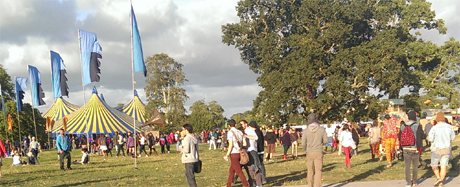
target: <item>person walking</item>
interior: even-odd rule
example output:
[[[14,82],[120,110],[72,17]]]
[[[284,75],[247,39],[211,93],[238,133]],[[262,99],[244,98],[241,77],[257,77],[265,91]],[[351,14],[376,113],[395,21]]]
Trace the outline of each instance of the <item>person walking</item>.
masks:
[[[243,174],[241,166],[239,162],[240,160],[240,155],[239,150],[241,149],[241,145],[243,140],[243,133],[237,129],[235,128],[236,122],[232,119],[228,121],[228,125],[232,128],[228,131],[227,135],[227,139],[229,144],[228,148],[227,153],[224,157],[224,159],[228,161],[228,160],[230,156],[231,165],[230,165],[228,178],[226,186],[229,187],[231,186],[235,173],[236,173],[241,180],[244,187],[248,187],[249,185],[244,174]]]
[[[358,127],[359,127],[357,123],[353,123],[352,126],[351,131],[353,140],[355,144],[355,147],[351,150],[353,151],[353,155],[355,155],[355,157],[358,153],[359,137],[360,137],[359,134]]]
[[[405,171],[406,187],[417,186],[418,163],[420,154],[419,155],[419,150],[422,146],[422,141],[424,134],[421,125],[417,121],[417,116],[415,111],[411,111],[407,114],[409,120],[405,124],[401,125],[400,130],[398,137],[400,141],[401,147],[403,151],[404,162],[405,166]],[[412,174],[411,171],[411,165],[412,167]]]
[[[252,121],[246,126],[245,131],[244,137],[246,138],[248,143],[247,146],[247,152],[249,156],[250,160],[248,164],[245,167],[247,166],[247,171],[248,169],[249,173],[248,179],[251,185],[252,186],[261,187],[262,185],[262,178],[261,174],[262,172],[262,168],[258,155],[258,149],[257,144],[258,136],[256,132],[255,131],[257,127],[257,126],[256,122]]]
[[[269,161],[273,161],[273,153],[275,153],[276,133],[275,135],[275,133],[271,126],[268,126],[266,133],[264,138],[266,143],[267,147],[265,158],[265,159]]]
[[[255,127],[255,131],[258,137],[257,142],[257,150],[259,159],[261,166],[261,172],[262,184],[267,183],[266,178],[266,172],[264,162],[263,164],[264,158],[264,136],[262,131],[255,121],[251,121],[249,124],[251,127],[251,123],[254,123],[256,125],[252,125]]]
[[[342,128],[342,131],[340,135],[340,140],[342,143],[342,148],[344,152],[345,156],[345,166],[349,168],[351,168],[351,160],[350,162],[352,148],[355,146],[354,143],[354,141],[352,137],[352,133],[350,132],[350,128],[348,124],[344,124]]]
[[[106,137],[104,135],[100,135],[99,142],[99,149],[101,150],[103,157],[104,160],[106,160],[108,147],[107,144]]]
[[[298,157],[298,140],[299,138],[295,129],[296,128],[291,128],[289,133],[290,135],[290,139],[292,148],[291,149],[291,153],[294,159],[297,159]]]
[[[290,133],[286,130],[283,131],[283,136],[281,138],[281,144],[283,145],[284,149],[283,160],[287,160],[287,152],[289,148],[291,145],[291,138]]]
[[[435,181],[434,186],[444,186],[443,182],[446,176],[449,159],[451,156],[451,149],[452,147],[451,142],[455,139],[455,134],[452,127],[447,122],[446,124],[446,119],[443,112],[438,112],[436,118],[437,124],[431,128],[430,133],[429,131],[428,139],[431,143],[431,147],[430,149],[432,153],[431,156],[431,165],[433,172],[437,178],[436,183]]]
[[[72,170],[71,165],[71,157],[70,153],[71,147],[71,143],[68,137],[64,135],[64,129],[60,129],[60,135],[57,137],[56,142],[56,147],[57,147],[60,160],[60,169],[63,170],[64,170],[64,158],[68,159],[67,160],[67,168],[68,170]]]
[[[151,157],[152,151],[152,149],[157,156],[158,154],[158,153],[155,148],[155,143],[156,145],[155,139],[152,134],[151,131],[148,135],[149,149],[149,154]]]
[[[135,156],[134,143],[135,143],[131,133],[129,132],[128,131],[128,136],[126,145],[127,147],[127,155],[130,156],[134,157]]]
[[[324,128],[319,126],[319,123],[315,113],[312,113],[307,116],[307,128],[303,130],[302,141],[302,145],[303,149],[306,153],[307,163],[307,187],[321,187],[323,159],[323,145],[329,142],[326,132]]]
[[[396,119],[392,118],[387,114],[386,113],[383,129],[383,138],[386,156],[387,163],[387,167],[391,167],[392,165],[392,159],[395,153],[395,144],[397,139],[398,133],[398,131],[396,127]]]
[[[138,157],[141,157],[142,153],[143,152],[144,152],[146,157],[148,157],[147,153],[145,149],[146,139],[143,134],[143,133],[138,134],[140,135],[140,152]]]
[[[378,158],[382,158],[379,150],[381,135],[380,127],[378,127],[378,121],[376,120],[374,120],[372,126],[372,127],[370,130],[369,139],[372,157],[372,161],[373,159],[374,161],[376,154]]]
[[[116,131],[114,136],[113,137],[113,144],[112,142],[114,149],[115,147],[115,150],[117,153],[116,157],[118,157],[119,149],[118,150],[119,146],[118,147],[119,143],[119,140],[118,142],[119,136],[117,135],[119,135],[118,131]]]
[[[425,140],[426,146],[431,146],[430,142],[428,140],[428,135],[430,131],[433,126],[433,124],[432,124],[430,119],[427,119],[427,124],[425,124],[424,128],[424,132],[426,137]]]
[[[199,153],[198,140],[196,136],[191,133],[193,133],[193,129],[192,125],[188,124],[184,124],[181,130],[185,132],[185,136],[182,142],[183,143],[182,152],[182,156],[181,160],[185,165],[185,175],[187,179],[188,183],[190,187],[195,187],[197,186],[194,173],[195,173],[195,168],[198,167],[199,157]]]
[[[120,150],[123,154],[123,157],[125,157],[125,151],[124,149],[125,139],[122,134],[118,134],[118,131],[116,136],[118,137],[117,140],[117,157],[120,156]]]
[[[211,147],[214,146],[214,150],[216,150],[216,144],[217,136],[216,132],[212,131],[209,131],[208,137],[209,139],[209,150],[211,150]]]

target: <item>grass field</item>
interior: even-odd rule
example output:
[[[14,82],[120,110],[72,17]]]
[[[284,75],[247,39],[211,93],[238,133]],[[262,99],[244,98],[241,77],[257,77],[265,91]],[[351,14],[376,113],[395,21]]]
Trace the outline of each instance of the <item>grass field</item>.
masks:
[[[171,146],[172,153],[148,157],[142,157],[138,159],[138,169],[134,169],[134,159],[126,157],[110,157],[105,161],[99,156],[91,155],[91,163],[87,165],[72,165],[73,171],[60,171],[56,150],[44,151],[39,157],[41,165],[10,167],[12,158],[4,158],[2,170],[3,176],[0,180],[0,186],[120,186],[188,186],[184,174],[185,169],[180,159],[181,155],[175,152],[175,147]],[[323,184],[341,182],[367,181],[378,180],[399,180],[404,179],[404,161],[395,161],[393,167],[387,169],[385,161],[371,161],[368,144],[366,138],[361,138],[359,148],[359,155],[352,158],[352,168],[344,168],[344,155],[338,157],[337,153],[324,155]],[[306,185],[306,161],[304,152],[299,149],[302,154],[297,160],[291,159],[285,161],[281,160],[282,148],[281,146],[276,149],[277,155],[274,162],[265,162],[267,179],[269,183],[263,186]],[[227,180],[229,163],[222,159],[225,153],[208,149],[208,145],[200,145],[200,154],[203,165],[202,173],[196,174],[197,186],[224,186]],[[453,144],[454,167],[449,169],[447,176],[459,176],[460,172],[459,161],[460,139],[458,135]],[[434,177],[431,169],[419,169],[419,178],[429,178]],[[79,150],[73,150],[72,155],[72,160],[81,159],[81,154]],[[430,153],[423,153],[423,159],[429,163]],[[239,182],[233,186],[241,186],[241,182]]]

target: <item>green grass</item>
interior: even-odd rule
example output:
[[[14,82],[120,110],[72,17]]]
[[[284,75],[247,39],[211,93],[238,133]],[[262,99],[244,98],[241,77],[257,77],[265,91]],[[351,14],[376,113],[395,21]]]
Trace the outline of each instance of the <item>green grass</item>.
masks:
[[[110,157],[105,161],[99,156],[91,155],[91,163],[87,165],[73,165],[71,171],[60,171],[56,150],[44,151],[40,156],[41,165],[9,167],[13,159],[4,158],[2,170],[3,176],[0,180],[0,186],[110,186],[188,186],[184,173],[184,166],[181,162],[181,155],[175,152],[175,147],[171,146],[172,153],[149,157],[142,157],[138,159],[138,169],[134,169],[134,159],[126,157]],[[337,153],[324,155],[323,184],[342,182],[369,181],[378,180],[404,180],[404,161],[394,161],[394,166],[386,169],[386,162],[371,161],[367,140],[363,137],[359,146],[359,155],[352,158],[352,169],[344,168],[344,156],[338,156]],[[302,155],[296,160],[290,159],[286,161],[281,160],[282,147],[276,147],[277,154],[274,162],[266,162],[267,178],[269,183],[264,186],[306,185],[306,160],[301,148]],[[209,145],[200,145],[200,154],[203,165],[202,173],[196,174],[197,186],[224,186],[227,180],[229,163],[222,159],[225,153],[207,149]],[[453,144],[454,163],[459,164],[460,157],[459,152],[460,138],[458,135]],[[418,178],[428,178],[435,177],[430,169],[426,170],[420,169]],[[449,169],[448,176],[459,176],[459,165]],[[81,159],[81,154],[79,150],[73,150],[72,155],[72,160]],[[423,153],[423,159],[429,163],[430,159],[430,153]],[[240,182],[233,186],[242,186]]]

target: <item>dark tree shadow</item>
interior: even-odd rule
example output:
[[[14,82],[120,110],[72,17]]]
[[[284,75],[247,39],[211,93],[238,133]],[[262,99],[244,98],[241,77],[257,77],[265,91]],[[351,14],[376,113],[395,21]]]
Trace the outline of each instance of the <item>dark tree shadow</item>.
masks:
[[[103,182],[114,180],[126,178],[134,177],[136,176],[130,175],[129,176],[117,177],[109,178],[105,179],[91,180],[86,181],[82,182],[72,183],[73,184],[57,185],[53,187],[73,186],[78,186],[87,185],[92,183]]]

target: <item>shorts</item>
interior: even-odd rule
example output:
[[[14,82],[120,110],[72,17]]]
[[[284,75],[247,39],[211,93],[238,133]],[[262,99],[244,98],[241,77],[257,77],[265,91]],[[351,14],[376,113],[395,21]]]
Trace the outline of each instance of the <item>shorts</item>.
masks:
[[[448,166],[450,156],[449,154],[445,155],[435,154],[437,153],[433,152],[431,154],[431,166]]]
[[[267,144],[267,153],[275,153],[275,144]]]
[[[101,144],[100,149],[104,151],[107,150],[107,146],[102,145]]]

